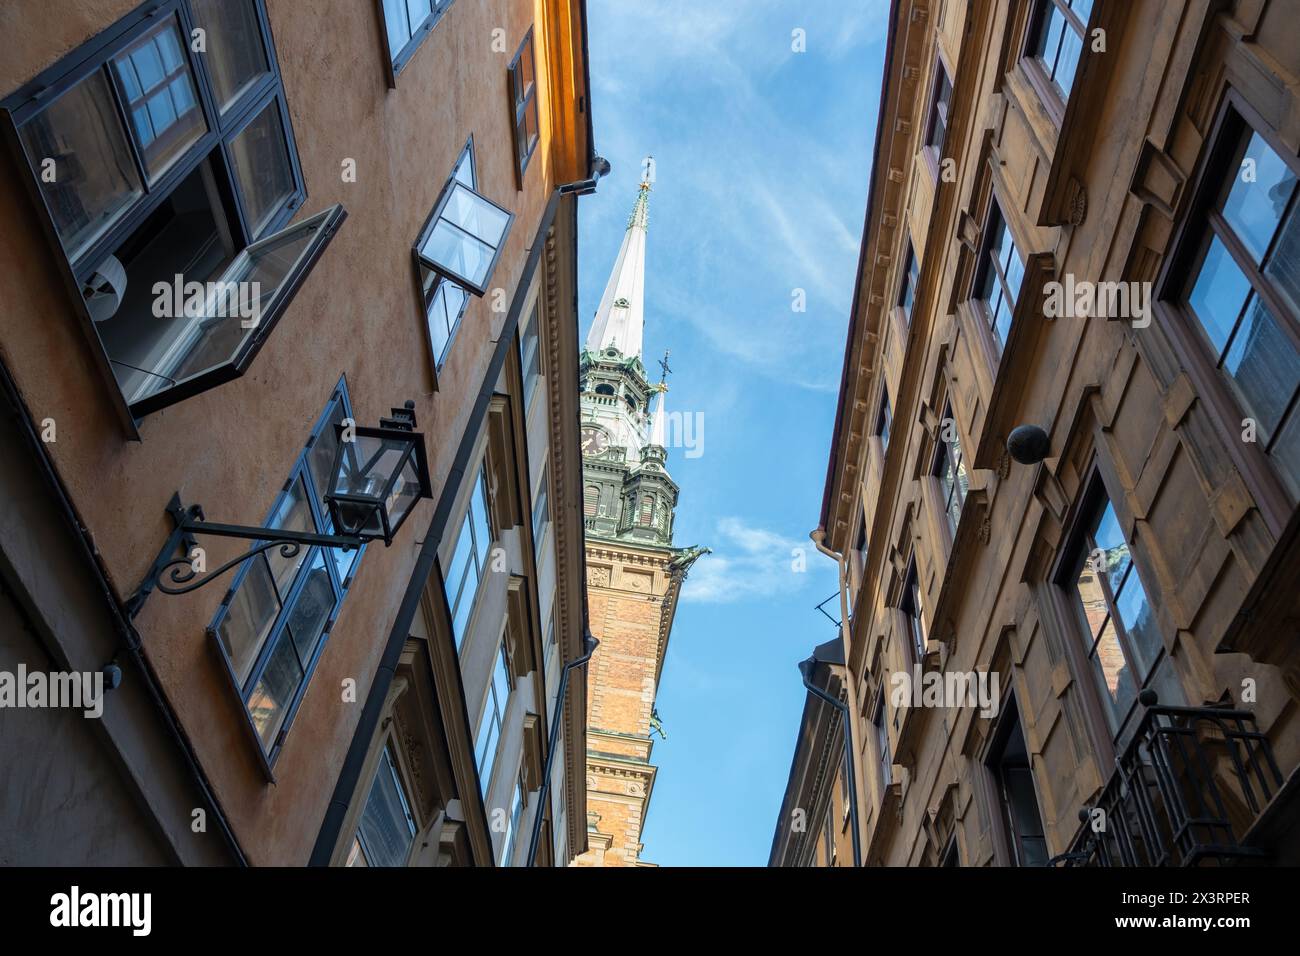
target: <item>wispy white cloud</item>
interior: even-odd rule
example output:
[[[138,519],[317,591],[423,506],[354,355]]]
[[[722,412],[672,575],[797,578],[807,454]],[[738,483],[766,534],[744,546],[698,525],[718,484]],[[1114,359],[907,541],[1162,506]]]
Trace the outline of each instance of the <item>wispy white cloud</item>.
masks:
[[[805,587],[808,579],[807,570],[813,548],[807,540],[788,537],[776,531],[751,525],[737,517],[722,517],[717,523],[714,539],[710,543],[713,553],[700,558],[692,568],[683,591],[683,601],[722,603],[740,601],[759,597],[770,600],[778,596],[796,593]]]
[[[750,0],[701,4],[693,0],[661,0],[651,6],[619,0],[593,7],[603,42],[593,47],[597,147],[616,163],[616,175],[604,191],[617,194],[636,178],[642,153],[655,154],[660,185],[652,202],[647,305],[650,316],[690,324],[720,353],[784,385],[834,392],[850,302],[861,220],[861,204],[842,205],[828,196],[865,196],[871,116],[851,115],[851,123],[834,118],[846,91],[824,88],[819,79],[828,62],[841,60],[880,35],[887,3],[790,5],[787,0]],[[591,218],[597,231],[625,213],[621,203],[609,203]],[[867,72],[837,63],[836,74],[845,82],[867,83]],[[792,51],[791,30],[803,29],[807,52]],[[797,288],[807,300],[804,313],[790,308]],[[674,110],[685,99],[702,110],[685,116]]]

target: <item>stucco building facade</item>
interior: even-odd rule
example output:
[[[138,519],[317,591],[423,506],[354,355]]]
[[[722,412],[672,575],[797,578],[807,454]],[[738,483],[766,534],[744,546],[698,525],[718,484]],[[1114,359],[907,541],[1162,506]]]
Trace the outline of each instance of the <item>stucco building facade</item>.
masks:
[[[1184,865],[1208,862],[1295,863],[1300,677],[1294,653],[1300,516],[1300,292],[1297,283],[1300,49],[1292,5],[1271,0],[1180,2],[898,0],[891,5],[886,66],[864,231],[822,511],[814,537],[840,564],[843,665],[837,671],[849,709],[865,865]],[[922,684],[929,675],[986,679],[997,707],[973,706],[974,696],[896,694],[901,678]],[[796,767],[775,842],[787,842],[795,803],[835,804],[821,791],[799,797],[805,774]],[[805,714],[804,727],[825,738],[827,721]],[[774,854],[774,862],[802,862],[822,856]],[[812,787],[836,789],[844,768]]]
[[[0,120],[6,135],[0,191],[0,352],[5,376],[0,668],[118,674],[98,720],[60,709],[0,709],[0,862],[14,864],[526,865],[533,819],[544,818],[537,865],[563,865],[586,848],[582,670],[559,701],[558,674],[583,653],[585,622],[577,410],[576,201],[600,172],[592,146],[584,3],[559,0],[298,3],[291,0],[110,0],[101,4],[9,2],[0,13],[7,51],[0,69]],[[250,541],[203,534],[160,556],[174,526],[173,497],[209,522],[326,535],[343,530],[330,495],[331,464],[349,429],[411,412],[427,459],[428,485],[388,544],[252,551]],[[212,586],[166,595],[149,574],[165,558],[185,558],[200,578],[236,561]]]

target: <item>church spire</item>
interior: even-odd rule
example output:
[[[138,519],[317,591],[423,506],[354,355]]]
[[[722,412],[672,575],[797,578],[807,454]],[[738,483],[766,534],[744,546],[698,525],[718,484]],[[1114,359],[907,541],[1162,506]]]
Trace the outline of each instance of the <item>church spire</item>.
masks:
[[[650,436],[647,444],[667,451],[666,403],[666,393],[668,389],[666,378],[671,369],[667,362],[670,352],[666,350],[660,364],[662,370],[660,382],[657,387],[658,395],[658,403],[652,417]]]
[[[641,356],[644,322],[643,302],[645,263],[645,248],[648,226],[648,201],[653,160],[648,156],[643,166],[645,170],[619,252],[595,316],[586,344],[588,351],[597,352],[613,347],[625,356]]]

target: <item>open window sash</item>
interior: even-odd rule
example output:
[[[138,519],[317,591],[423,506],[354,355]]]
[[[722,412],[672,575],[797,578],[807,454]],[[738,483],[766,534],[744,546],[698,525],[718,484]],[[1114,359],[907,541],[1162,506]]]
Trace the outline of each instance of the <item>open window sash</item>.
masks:
[[[486,291],[513,221],[514,215],[456,178],[447,185],[416,248],[418,259],[427,267],[481,297]]]
[[[347,214],[341,205],[335,205],[311,217],[290,225],[242,249],[215,279],[204,284],[202,293],[180,300],[181,310],[169,322],[171,327],[163,334],[152,367],[124,368],[114,362],[114,370],[133,416],[140,417],[243,375]]]

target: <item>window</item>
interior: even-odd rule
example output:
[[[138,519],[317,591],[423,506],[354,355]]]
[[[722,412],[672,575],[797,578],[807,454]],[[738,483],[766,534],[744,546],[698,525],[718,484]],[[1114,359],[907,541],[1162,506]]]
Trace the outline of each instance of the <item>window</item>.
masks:
[[[478,296],[484,295],[513,220],[513,214],[484,197],[467,181],[468,176],[457,176],[453,173],[421,232],[414,249],[417,266],[450,280]]]
[[[533,33],[530,29],[509,67],[509,78],[513,109],[513,134],[519,188],[522,189],[524,173],[539,140],[538,112],[533,40]]]
[[[957,426],[949,404],[945,409],[940,425],[939,441],[932,473],[938,478],[945,511],[951,532],[955,536],[969,484],[969,478],[964,460]]]
[[[952,94],[952,87],[947,72],[941,59],[936,58],[935,76],[926,135],[926,146],[932,149],[936,161],[942,159],[947,132]]]
[[[456,647],[460,648],[466,635],[476,597],[487,573],[492,537],[489,521],[487,472],[485,464],[480,469],[460,530],[444,582],[444,588],[451,614]]]
[[[532,514],[532,524],[534,545],[540,555],[541,548],[546,531],[550,521],[550,516],[548,495],[549,489],[549,466],[544,466],[541,478],[534,502]]]
[[[868,545],[866,521],[866,516],[864,512],[859,525],[858,534],[854,550],[857,558],[858,574],[858,582],[859,586],[865,577],[868,554]]]
[[[885,695],[882,689],[877,696],[877,700],[872,719],[877,754],[879,782],[882,796],[884,791],[892,782],[892,757],[891,757],[887,722],[885,718]]]
[[[243,701],[264,758],[275,760],[329,633],[332,628],[363,548],[356,551],[305,547],[288,559],[276,547],[245,560],[211,625],[233,681]],[[324,534],[334,533],[325,499],[325,481],[333,464],[337,443],[335,425],[352,415],[344,382],[339,383],[264,524],[268,527]]]
[[[400,867],[406,864],[418,830],[405,787],[402,782],[390,743],[381,752],[380,760],[347,861],[347,866],[375,866]]]
[[[940,865],[945,868],[957,868],[961,866],[960,862],[959,851],[955,833],[949,840],[947,847],[943,854]]]
[[[598,512],[600,490],[598,486],[592,485],[587,485],[584,490],[584,515],[587,517],[595,517]]]
[[[887,453],[892,422],[892,416],[888,391],[882,388],[882,395],[875,432],[882,442],[882,454]]]
[[[497,654],[484,708],[475,738],[476,760],[482,794],[485,799],[489,788],[498,745],[502,732],[503,723],[511,688],[506,651],[503,643]]]
[[[643,527],[649,527],[653,525],[654,517],[654,498],[649,495],[642,495],[639,516],[639,524]]]
[[[829,805],[823,820],[822,832],[823,856],[825,866],[829,867],[835,864],[834,822],[832,818],[831,808]]]
[[[453,0],[381,0],[380,7],[389,60],[389,85],[395,85],[396,77],[404,68],[446,10],[450,7]]]
[[[898,304],[904,311],[905,317],[910,322],[912,308],[917,289],[919,274],[918,266],[911,243],[909,240],[904,263],[904,269],[899,291]]]
[[[924,658],[927,639],[920,594],[920,590],[915,560],[914,557],[910,564],[904,584],[900,609],[906,614],[912,654],[914,663],[920,663]]]
[[[1135,566],[1115,510],[1099,481],[1094,481],[1057,583],[1066,590],[1075,614],[1085,656],[1112,731],[1117,737],[1135,703],[1139,690],[1150,683],[1164,652],[1156,616]]]
[[[608,384],[598,384],[595,389],[595,393],[604,396],[614,397],[616,394],[614,387]]]
[[[1300,214],[1297,210],[1297,160],[1288,153],[1285,159],[1234,111],[1229,111],[1218,151],[1222,180],[1211,184],[1204,228],[1195,233],[1197,245],[1183,292],[1186,313],[1243,414],[1253,421],[1256,444],[1275,464],[1293,496],[1300,496],[1300,414],[1295,410],[1300,399]]]
[[[1027,52],[1034,65],[1049,82],[1062,103],[1068,100],[1084,46],[1086,28],[1094,0],[1037,0],[1034,11]]]
[[[1005,345],[1010,331],[1020,287],[1024,277],[1024,265],[1011,233],[995,199],[991,202],[984,240],[984,246],[977,283],[977,296],[983,303],[999,352]]]
[[[526,792],[523,777],[521,772],[513,792],[501,857],[499,865],[506,866],[510,865],[513,859],[515,846],[519,831],[522,813],[526,806]]]
[[[2,102],[14,129],[34,199],[57,243],[61,267],[81,301],[76,306],[128,422],[244,374],[346,214],[339,205],[291,226],[285,225],[306,196],[262,0],[169,0],[155,9],[135,11]],[[194,29],[203,29],[207,49],[195,52],[188,39]]]
[[[1013,697],[1008,707],[1003,710],[989,760],[989,765],[994,777],[1008,834],[1013,862],[1015,866],[1046,866],[1048,861],[1045,835],[1028,754]]]
[[[451,343],[469,303],[469,294],[464,287],[447,278],[425,264],[419,254],[419,242],[415,250],[415,259],[426,319],[428,342],[435,372],[441,371]],[[474,189],[476,185],[475,158],[472,137],[462,152],[453,171],[452,180]]]
[[[541,378],[541,354],[539,338],[539,316],[538,305],[535,301],[526,326],[521,334],[520,345],[524,403],[526,408],[530,407],[537,386]]]
[[[841,822],[849,817],[850,811],[850,782],[849,771],[846,759],[842,759],[840,763],[840,774],[839,772],[841,811]]]

